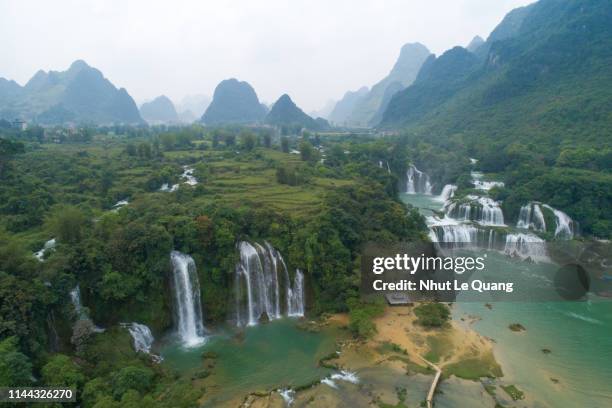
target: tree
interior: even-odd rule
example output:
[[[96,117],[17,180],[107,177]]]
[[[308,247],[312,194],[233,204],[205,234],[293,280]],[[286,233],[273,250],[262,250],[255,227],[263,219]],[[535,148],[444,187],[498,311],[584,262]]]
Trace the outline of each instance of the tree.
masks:
[[[265,132],[263,136],[263,144],[266,148],[270,148],[272,143],[272,137],[270,133],[271,132]]]
[[[310,142],[306,141],[302,141],[300,144],[300,151],[301,159],[304,161],[312,161],[316,159],[315,149],[314,148]]]
[[[150,369],[144,367],[128,366],[121,369],[120,371],[113,374],[111,381],[113,396],[117,399],[121,398],[128,390],[134,390],[142,393],[147,391],[151,387],[154,374]]]
[[[83,236],[85,227],[89,224],[88,218],[79,208],[72,206],[59,206],[54,209],[52,214],[46,219],[47,226],[58,239],[61,242],[72,244],[79,242]]]
[[[55,354],[42,369],[42,376],[45,384],[51,386],[59,386],[68,387],[76,389],[81,387],[85,380],[85,376],[83,375],[79,366],[73,362],[69,356],[61,354]]]
[[[23,143],[19,142],[15,142],[4,138],[0,138],[0,176],[2,176],[3,170],[8,162],[14,155],[19,154],[24,152],[24,147]]]
[[[30,384],[32,376],[32,366],[27,356],[19,351],[17,347],[17,337],[8,337],[0,342],[0,386],[8,387],[10,386],[14,387],[17,386],[22,387]]]
[[[138,156],[142,158],[145,158],[150,159],[152,155],[151,146],[149,143],[140,143],[138,146]]]
[[[249,151],[253,150],[256,144],[256,139],[254,135],[249,132],[245,132],[241,134],[241,142],[242,148],[248,151]]]
[[[213,241],[214,237],[214,223],[209,217],[205,215],[200,216],[196,217],[196,228],[199,241],[203,247],[203,248],[207,248]]]
[[[414,309],[414,312],[417,317],[417,323],[426,327],[442,327],[450,318],[450,311],[448,307],[441,303],[426,303],[418,306]]]
[[[289,140],[286,136],[282,136],[281,139],[281,148],[282,152],[287,153],[289,153]]]
[[[137,151],[136,146],[132,143],[128,143],[126,146],[126,152],[128,155],[129,156],[133,157],[137,155]]]
[[[229,147],[232,146],[234,146],[236,142],[236,136],[233,134],[227,134],[224,139],[225,145]]]

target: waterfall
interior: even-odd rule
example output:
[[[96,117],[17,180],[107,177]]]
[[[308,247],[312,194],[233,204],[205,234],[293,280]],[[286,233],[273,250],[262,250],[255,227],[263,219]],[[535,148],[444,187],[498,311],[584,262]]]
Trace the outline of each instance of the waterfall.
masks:
[[[521,258],[529,258],[533,260],[543,260],[547,259],[547,255],[544,240],[532,234],[516,233],[518,234],[508,234],[506,237],[506,242],[504,252],[508,255],[513,256],[517,256]]]
[[[173,268],[173,278],[175,297],[175,307],[177,319],[178,333],[181,339],[186,346],[190,347],[198,345],[205,341],[200,298],[200,287],[195,263],[191,257],[178,251],[171,251],[171,260]]]
[[[242,241],[237,244],[240,255],[240,261],[236,267],[236,295],[237,325],[256,325],[263,317],[272,320],[281,318],[283,314],[283,307],[287,316],[304,316],[303,273],[297,269],[292,283],[289,277],[288,269],[280,253],[266,241],[263,245]]]
[[[197,179],[193,176],[194,170],[194,168],[189,166],[183,166],[183,168],[184,172],[181,174],[181,178],[185,179],[184,183],[193,186],[197,184],[198,183]]]
[[[471,171],[472,182],[475,188],[481,190],[487,191],[495,187],[504,187],[505,183],[498,181],[486,181],[482,180],[484,176],[482,172],[475,171]]]
[[[304,295],[303,274],[301,270],[297,269],[295,274],[293,286],[292,288],[289,284],[287,287],[287,312],[288,316],[304,317]]]
[[[432,241],[445,244],[444,247],[448,249],[456,248],[475,247],[480,248],[495,249],[497,242],[497,232],[493,229],[483,229],[470,224],[449,224],[445,225],[433,225],[429,227],[430,231],[429,236]]]
[[[407,171],[406,178],[407,176],[406,192],[409,194],[415,194],[419,193],[426,194],[431,194],[432,188],[429,177],[427,174],[419,170],[413,165],[411,164]]]
[[[179,187],[179,184],[174,184],[171,186],[167,183],[163,183],[159,190],[159,191],[164,192],[172,192],[176,191]]]
[[[78,284],[70,292],[71,303],[72,303],[75,310],[76,316],[76,320],[91,320],[86,309],[82,305],[80,287]],[[102,333],[107,329],[105,329],[94,324],[94,333]]]
[[[543,232],[546,231],[546,225],[545,221],[540,205],[537,203],[529,203],[521,207],[517,224],[517,228],[524,229],[530,229]]]
[[[120,323],[120,326],[127,329],[133,339],[134,348],[136,352],[141,352],[149,354],[151,350],[151,347],[154,341],[154,338],[151,331],[148,326],[135,322],[130,323]]]
[[[490,181],[474,180],[473,182],[476,189],[487,191],[492,189],[494,187],[498,187],[502,188],[506,185],[505,184],[504,182],[494,181]]]
[[[457,189],[457,185],[455,185],[448,184],[443,187],[441,194],[438,196],[437,200],[441,202],[445,202],[454,197],[454,195]]]
[[[113,212],[117,212],[123,207],[128,205],[129,204],[129,200],[127,199],[123,199],[121,200],[120,200],[114,204],[111,210]]]
[[[468,195],[465,202],[454,201],[450,201],[446,203],[443,209],[449,217],[462,221],[474,221],[486,226],[505,226],[504,221],[504,215],[499,203],[487,197]]]
[[[54,249],[56,245],[56,239],[54,238],[45,242],[45,243],[41,249],[34,254],[34,255],[40,262],[44,261],[44,257],[46,252]]]
[[[80,288],[78,284],[70,292],[70,297],[76,313],[77,320],[85,320],[89,318],[82,306]]]
[[[576,225],[574,221],[567,214],[548,205],[544,204],[543,206],[553,212],[556,220],[555,238],[567,239],[571,239],[575,236]]]
[[[295,395],[295,391],[291,389],[288,388],[284,389],[280,389],[276,391],[280,394],[284,401],[286,406],[288,407],[292,405],[294,401]]]

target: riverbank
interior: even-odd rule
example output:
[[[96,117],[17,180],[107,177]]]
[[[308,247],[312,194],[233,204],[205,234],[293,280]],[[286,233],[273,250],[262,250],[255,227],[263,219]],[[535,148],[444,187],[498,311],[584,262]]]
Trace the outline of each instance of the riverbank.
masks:
[[[357,340],[345,335],[338,338],[336,353],[325,357],[319,364],[331,369],[331,374],[320,381],[299,385],[284,396],[291,396],[291,406],[296,407],[391,407],[426,406],[426,401],[437,373],[425,359],[441,369],[440,382],[433,397],[436,407],[455,406],[494,407],[497,401],[487,391],[480,379],[500,376],[502,371],[493,354],[493,345],[491,341],[458,322],[450,322],[446,327],[434,329],[423,328],[417,324],[412,305],[396,307],[386,307],[383,315],[373,320],[378,332],[369,340]],[[252,393],[241,400],[244,407],[277,407],[286,406],[288,400],[281,398],[280,390],[269,390],[265,392]],[[320,327],[344,333],[349,321],[347,314],[335,314],[316,324]]]

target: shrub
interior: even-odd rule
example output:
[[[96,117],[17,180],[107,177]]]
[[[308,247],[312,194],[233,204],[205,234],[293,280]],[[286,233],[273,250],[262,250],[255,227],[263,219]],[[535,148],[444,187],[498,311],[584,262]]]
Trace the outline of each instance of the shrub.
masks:
[[[441,327],[450,320],[450,311],[448,307],[441,303],[427,303],[417,306],[414,310],[415,315],[417,316],[417,323],[426,327]]]

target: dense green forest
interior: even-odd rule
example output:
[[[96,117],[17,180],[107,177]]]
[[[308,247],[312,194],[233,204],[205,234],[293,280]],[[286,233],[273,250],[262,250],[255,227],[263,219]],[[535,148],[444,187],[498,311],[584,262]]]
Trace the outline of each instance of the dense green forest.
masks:
[[[189,128],[101,128],[5,130],[1,140],[0,231],[0,383],[4,385],[44,384],[76,386],[82,405],[95,407],[144,405],[191,406],[202,392],[188,389],[191,383],[132,351],[129,334],[117,324],[126,321],[144,322],[158,335],[174,327],[168,281],[170,273],[169,252],[174,249],[191,254],[198,265],[206,324],[219,324],[227,319],[233,308],[233,275],[237,259],[236,242],[241,239],[267,240],[282,252],[289,265],[306,271],[310,314],[346,310],[358,295],[360,246],[366,241],[391,242],[425,237],[425,225],[416,210],[408,211],[397,199],[398,177],[378,167],[377,158],[388,153],[388,143],[365,136],[343,136],[323,138],[318,135],[280,137],[267,129],[223,128],[213,129],[196,126]],[[69,292],[78,283],[91,320],[77,321]],[[192,165],[198,185],[182,185],[176,192],[159,191],[163,183],[179,183],[184,165]],[[46,251],[43,263],[33,256],[52,237],[58,242],[53,250]],[[96,335],[91,321],[108,330]],[[130,202],[125,207],[114,206],[121,199]],[[301,155],[283,152],[300,147]]]

